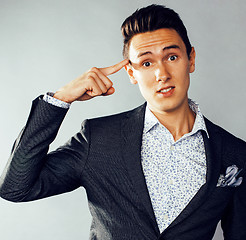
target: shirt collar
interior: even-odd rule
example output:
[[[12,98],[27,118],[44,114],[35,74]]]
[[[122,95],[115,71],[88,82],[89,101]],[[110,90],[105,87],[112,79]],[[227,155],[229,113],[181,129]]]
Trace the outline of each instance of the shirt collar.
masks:
[[[202,130],[206,132],[208,139],[209,137],[209,135],[206,127],[204,118],[201,112],[199,105],[194,101],[190,99],[188,99],[188,103],[191,110],[196,113],[196,116],[192,131],[190,133],[186,134],[186,136],[189,135],[189,136],[194,134],[200,130]],[[161,123],[159,121],[150,110],[147,103],[145,114],[144,129],[144,133],[146,133],[153,129],[154,126]]]
[[[155,125],[159,124],[159,121],[158,120],[150,110],[147,104],[146,107],[145,115],[144,126],[144,132],[146,133],[152,129]]]

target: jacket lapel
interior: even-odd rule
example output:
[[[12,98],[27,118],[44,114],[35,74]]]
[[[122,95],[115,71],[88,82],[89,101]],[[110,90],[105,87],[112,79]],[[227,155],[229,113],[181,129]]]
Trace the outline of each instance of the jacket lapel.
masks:
[[[127,114],[126,118],[122,120],[122,126],[123,148],[122,148],[124,159],[125,160],[129,175],[134,187],[134,189],[138,196],[142,204],[142,208],[144,208],[144,211],[148,213],[149,216],[152,221],[155,232],[159,235],[159,231],[152,206],[144,176],[141,163],[141,152],[142,136],[144,124],[144,118],[145,114],[146,104],[143,105],[132,111]]]
[[[202,131],[206,155],[207,173],[206,178],[206,182],[200,189],[195,196],[181,213],[163,233],[167,230],[173,227],[185,219],[199,207],[203,203],[208,199],[210,194],[217,184],[218,179],[219,179],[221,163],[221,154],[222,140],[217,128],[216,129],[215,125],[205,118],[206,125],[209,135],[208,139],[206,132]]]

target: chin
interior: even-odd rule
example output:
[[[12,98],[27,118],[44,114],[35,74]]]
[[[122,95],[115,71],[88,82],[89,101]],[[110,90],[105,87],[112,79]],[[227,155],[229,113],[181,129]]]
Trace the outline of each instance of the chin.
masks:
[[[172,113],[179,109],[179,107],[183,104],[179,104],[176,102],[172,102],[174,101],[170,102],[166,101],[165,103],[159,104],[149,104],[150,110],[154,111],[152,112],[167,113]]]
[[[158,105],[157,107],[157,105],[149,104],[149,107],[152,112],[157,112],[161,113],[168,112],[166,113],[171,112],[173,112],[175,108],[174,108],[171,106],[165,106],[161,105],[163,106]]]

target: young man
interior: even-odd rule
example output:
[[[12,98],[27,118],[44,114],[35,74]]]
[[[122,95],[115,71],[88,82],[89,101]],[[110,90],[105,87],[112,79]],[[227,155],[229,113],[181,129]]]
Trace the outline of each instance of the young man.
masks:
[[[91,69],[53,94],[47,94],[34,100],[31,112],[26,125],[14,145],[10,160],[2,176],[0,193],[3,198],[17,202],[34,200],[70,191],[82,186],[86,189],[92,217],[90,239],[100,239],[127,240],[131,239],[152,240],[156,239],[177,240],[212,239],[218,223],[221,219],[226,240],[246,240],[245,218],[246,214],[246,191],[245,174],[246,143],[230,134],[203,117],[198,105],[188,98],[189,76],[195,69],[195,50],[191,47],[185,27],[179,17],[174,11],[159,5],[152,5],[137,11],[126,19],[122,26],[124,41],[124,55],[126,59],[111,67]],[[64,145],[51,153],[47,153],[49,145],[54,139],[71,103],[75,101],[82,101],[103,95],[110,95],[114,93],[113,84],[107,76],[118,71],[124,66],[133,84],[138,84],[141,92],[147,103],[131,111],[111,116],[84,121],[81,130]]]

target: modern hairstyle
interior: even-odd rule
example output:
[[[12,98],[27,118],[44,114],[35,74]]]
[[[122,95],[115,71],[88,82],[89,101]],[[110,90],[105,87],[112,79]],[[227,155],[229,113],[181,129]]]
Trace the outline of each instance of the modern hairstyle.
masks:
[[[124,40],[123,50],[123,54],[124,58],[128,58],[128,54],[130,42],[133,36],[137,34],[146,32],[153,31],[164,28],[174,29],[180,36],[185,44],[188,57],[190,57],[191,50],[192,48],[188,37],[186,28],[183,23],[178,14],[173,10],[164,6],[160,5],[153,4],[146,7],[137,10],[122,23],[121,29]]]

